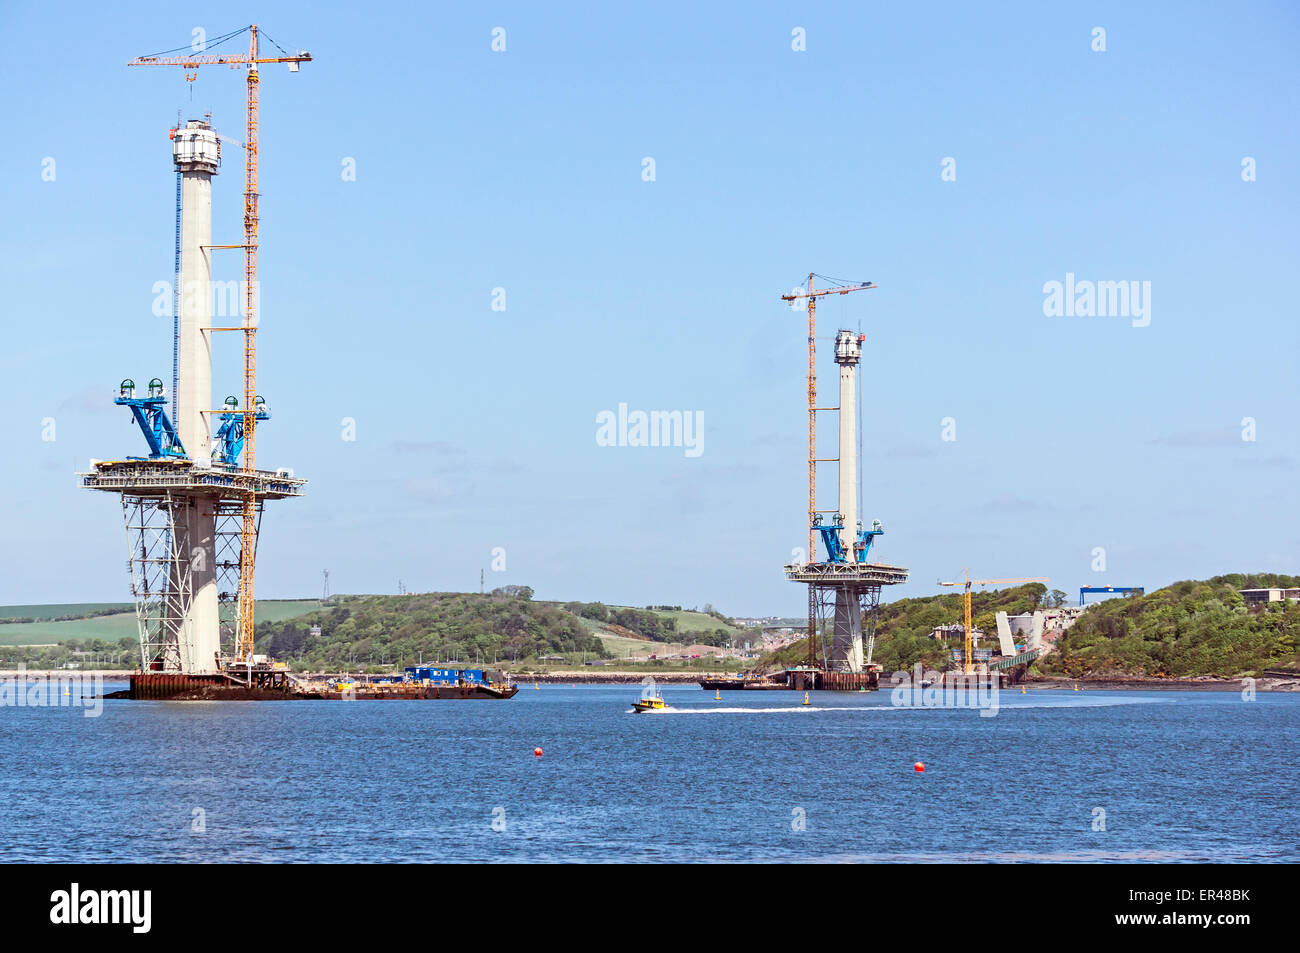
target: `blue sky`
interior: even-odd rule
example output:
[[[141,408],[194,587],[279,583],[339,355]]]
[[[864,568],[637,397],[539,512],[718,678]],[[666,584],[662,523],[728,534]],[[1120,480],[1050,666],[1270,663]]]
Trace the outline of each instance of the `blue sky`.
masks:
[[[880,289],[833,299],[818,312],[822,388],[832,394],[831,341],[839,325],[864,331],[864,515],[885,522],[880,556],[912,569],[912,582],[891,595],[925,595],[969,565],[976,576],[1049,575],[1053,586],[1159,585],[1231,571],[1300,572],[1295,271],[1298,227],[1297,8],[1290,4],[892,5],[835,4],[429,5],[138,3],[128,9],[7,2],[0,10],[0,207],[6,338],[0,361],[10,408],[2,423],[5,546],[0,548],[0,603],[127,599],[121,513],[112,498],[79,490],[74,473],[88,462],[145,450],[126,413],[110,404],[120,378],[170,377],[171,320],[152,315],[153,284],[171,273],[174,189],[167,128],[209,110],[223,135],[242,139],[243,73],[209,67],[190,90],[179,69],[126,69],[127,59],[258,22],[281,45],[315,54],[298,75],[268,67],[262,78],[262,309],[258,382],[275,415],[259,432],[259,464],[292,466],[311,481],[305,498],[268,507],[259,554],[258,594],[281,598],[319,593],[324,567],[339,593],[474,589],[484,567],[490,584],[529,583],[541,597],[704,605],[735,613],[800,613],[806,597],[779,569],[806,536],[805,320],[778,299],[809,272],[878,282]],[[596,414],[619,407],[701,412],[705,452],[596,445]],[[1077,279],[1151,282],[1150,325],[1136,328],[1127,317],[1045,317],[1043,285]],[[242,152],[230,146],[214,186],[217,242],[241,240]],[[239,390],[234,334],[218,353],[216,399]],[[834,450],[835,419],[826,414],[821,444]],[[834,499],[834,471],[824,467],[821,499]],[[505,548],[506,571],[490,571],[493,548]],[[955,418],[957,440],[941,440],[942,418]],[[217,277],[238,278],[239,259],[228,258]],[[491,310],[493,288],[506,289],[506,311]],[[1093,571],[1094,547],[1106,549],[1106,572]],[[506,30],[505,52],[490,49],[496,26]],[[1256,181],[1242,181],[1243,158],[1255,159]],[[1093,28],[1105,28],[1106,51],[1093,51]]]

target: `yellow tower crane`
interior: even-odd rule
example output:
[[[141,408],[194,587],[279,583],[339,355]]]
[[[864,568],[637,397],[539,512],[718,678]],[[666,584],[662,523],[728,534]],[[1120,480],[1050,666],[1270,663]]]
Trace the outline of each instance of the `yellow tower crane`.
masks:
[[[816,503],[816,435],[816,411],[837,408],[817,408],[816,403],[816,382],[815,319],[817,298],[830,295],[842,295],[859,290],[875,289],[879,286],[869,282],[819,289],[814,287],[814,279],[820,276],[810,272],[806,292],[794,292],[780,297],[784,301],[807,300],[808,333],[808,445],[808,480],[809,488],[807,561],[815,562],[816,551],[813,527],[817,516]]]
[[[257,277],[258,197],[259,64],[286,63],[291,72],[297,72],[301,64],[312,60],[311,54],[304,51],[272,57],[261,57],[259,47],[259,27],[255,24],[245,28],[251,34],[248,54],[212,54],[191,50],[179,55],[158,55],[139,57],[129,62],[128,66],[177,66],[186,70],[186,80],[193,83],[201,66],[223,65],[233,68],[246,67],[246,132],[245,147],[246,169],[244,199],[245,309],[242,327],[244,338],[243,470],[251,476],[255,470],[256,386]],[[254,646],[254,577],[257,521],[255,483],[250,479],[243,503],[242,515],[236,660],[251,660]],[[217,45],[246,31],[241,30],[212,39],[209,45]]]
[[[1001,578],[997,579],[970,579],[968,568],[964,570],[964,581],[939,582],[939,586],[964,586],[964,645],[963,658],[964,674],[970,674],[973,670],[973,647],[971,585],[1007,584],[1020,584],[1036,582],[1046,583],[1050,580],[1046,577]]]

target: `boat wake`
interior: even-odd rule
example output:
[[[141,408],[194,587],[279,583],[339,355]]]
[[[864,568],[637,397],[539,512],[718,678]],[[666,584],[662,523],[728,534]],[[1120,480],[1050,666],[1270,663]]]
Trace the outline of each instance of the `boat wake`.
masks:
[[[872,705],[821,706],[741,707],[671,707],[645,712],[657,715],[704,715],[851,712],[908,711],[975,711],[975,707],[876,704]],[[999,700],[998,710],[1096,708],[1168,702],[1168,699],[1137,698],[1088,698],[1046,699],[1031,701],[1010,700],[1005,698]]]
[[[789,707],[761,707],[747,708],[743,707],[711,708],[668,708],[655,712],[655,714],[749,714],[790,713],[837,712],[867,710],[890,710],[893,706],[864,706],[842,707],[832,706],[826,707],[797,705]]]

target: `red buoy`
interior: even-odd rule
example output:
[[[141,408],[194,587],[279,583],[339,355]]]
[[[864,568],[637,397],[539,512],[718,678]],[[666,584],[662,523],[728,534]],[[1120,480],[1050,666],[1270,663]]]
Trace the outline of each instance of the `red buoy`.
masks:
[[[534,747],[533,752],[534,756],[540,758],[543,754],[543,749],[540,747]]]
[[[914,764],[914,768],[915,772],[920,773],[924,773],[925,769],[924,763],[919,761]]]

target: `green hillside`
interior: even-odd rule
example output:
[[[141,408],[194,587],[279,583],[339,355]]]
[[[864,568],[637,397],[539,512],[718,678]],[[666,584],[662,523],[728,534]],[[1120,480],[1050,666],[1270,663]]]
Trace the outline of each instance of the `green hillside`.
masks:
[[[1274,574],[1230,574],[1203,581],[1183,581],[1139,597],[1109,600],[1092,605],[1058,643],[1057,650],[1040,663],[1044,673],[1076,676],[1125,674],[1166,677],[1209,675],[1228,677],[1256,674],[1266,668],[1300,666],[1300,603],[1286,602],[1247,608],[1239,588],[1300,587],[1300,577]]]
[[[695,643],[716,646],[722,646],[746,636],[746,630],[710,606],[706,606],[704,611],[685,610],[677,606],[653,606],[644,608],[610,605],[598,602],[551,603],[600,627],[598,631],[657,642],[686,644]]]
[[[486,595],[463,593],[339,596],[323,607],[317,600],[258,601],[256,650],[300,669],[385,669],[423,661],[454,661],[531,668],[546,668],[543,659],[567,666],[594,659],[626,658],[630,654],[668,654],[696,641],[720,645],[745,632],[708,606],[704,612],[666,606],[643,609],[588,603],[538,602],[527,586],[507,586]],[[76,606],[8,607],[9,616],[43,621],[0,623],[0,665],[56,666],[74,660],[86,665],[136,664],[137,629],[134,614],[111,604],[84,604]],[[678,664],[652,661],[650,667]],[[695,666],[716,664],[697,659]]]
[[[1279,603],[1247,609],[1239,588],[1300,587],[1300,577],[1272,574],[1232,574],[1201,581],[1183,581],[1142,596],[1106,600],[1090,605],[1033,671],[1074,677],[1120,675],[1171,677],[1250,675],[1272,667],[1300,667],[1300,603]],[[918,661],[937,670],[948,667],[948,646],[927,636],[934,626],[959,622],[962,615],[960,593],[900,600],[882,606],[874,659],[887,671],[907,670]],[[998,609],[1015,614],[1062,603],[1065,593],[1048,591],[1039,583],[972,594],[974,625],[992,635]],[[772,669],[805,662],[807,655],[806,639],[766,656],[760,665]]]
[[[608,623],[603,624],[591,619],[579,616],[578,621],[599,639],[606,653],[614,658],[625,658],[631,655],[641,655],[659,651],[674,652],[684,647],[684,643],[654,643],[654,647],[650,648],[650,640],[625,630],[616,631],[608,627]]]
[[[553,604],[531,601],[532,590],[523,586],[507,586],[488,594],[448,593],[339,597],[335,603],[290,620],[268,622],[257,625],[256,650],[304,669],[351,669],[408,665],[420,661],[455,661],[486,665],[515,663],[551,655],[600,658],[609,656],[598,637],[577,616]],[[310,628],[319,625],[322,634],[312,637]]]

